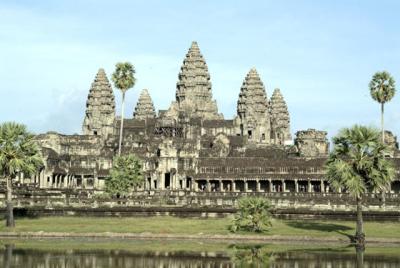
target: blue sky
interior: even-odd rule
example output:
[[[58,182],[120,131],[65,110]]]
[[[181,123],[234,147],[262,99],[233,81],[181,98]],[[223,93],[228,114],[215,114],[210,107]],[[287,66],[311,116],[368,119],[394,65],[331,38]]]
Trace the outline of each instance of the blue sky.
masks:
[[[182,61],[192,41],[196,39],[208,64],[213,86],[213,94],[221,111],[228,120],[236,115],[236,103],[242,81],[251,67],[256,67],[266,87],[268,98],[276,87],[280,87],[290,110],[292,132],[308,128],[327,130],[330,136],[335,135],[338,129],[357,123],[379,126],[380,106],[370,98],[368,84],[375,71],[388,70],[395,78],[400,91],[400,1],[171,1],[49,1],[0,1],[0,122],[12,120],[25,123],[33,131],[37,133],[52,130],[70,134],[80,132],[88,91],[98,68],[103,67],[109,75],[118,61],[130,61],[135,65],[137,72],[137,83],[127,96],[126,116],[131,117],[140,89],[148,88],[157,109],[167,109],[175,96],[175,86]],[[400,92],[386,107],[386,127],[400,136]],[[119,108],[120,93],[116,91],[117,103]]]

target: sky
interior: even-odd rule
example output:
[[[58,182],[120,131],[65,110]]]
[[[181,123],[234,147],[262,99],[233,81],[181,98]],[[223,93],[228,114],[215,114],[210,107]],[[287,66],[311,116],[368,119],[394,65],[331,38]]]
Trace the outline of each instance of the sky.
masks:
[[[380,127],[380,105],[370,98],[368,84],[374,72],[388,70],[397,82],[398,93],[386,106],[385,127],[400,136],[400,1],[356,1],[352,0],[302,1],[152,1],[103,1],[99,0],[75,1],[13,1],[1,0],[0,7],[0,122],[13,121],[24,123],[35,133],[54,131],[67,134],[80,133],[85,110],[86,99],[92,82],[99,68],[104,68],[109,76],[113,71],[116,62],[129,61],[135,65],[137,84],[127,93],[125,117],[131,117],[140,91],[144,88],[148,89],[157,110],[167,109],[175,97],[176,85],[181,64],[192,41],[197,41],[207,63],[211,77],[213,95],[226,119],[232,119],[236,114],[236,105],[241,85],[248,71],[253,67],[257,69],[270,97],[274,88],[280,88],[287,103],[291,118],[291,132],[311,128],[328,131],[330,137],[334,136],[340,128],[361,124]],[[120,113],[120,93],[115,91],[118,116]]]

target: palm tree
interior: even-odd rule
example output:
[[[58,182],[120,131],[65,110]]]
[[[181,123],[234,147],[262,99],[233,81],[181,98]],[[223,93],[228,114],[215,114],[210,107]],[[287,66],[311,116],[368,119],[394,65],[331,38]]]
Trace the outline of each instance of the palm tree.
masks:
[[[121,155],[121,151],[123,132],[124,112],[125,98],[125,94],[128,89],[132,88],[135,84],[136,80],[134,76],[135,72],[134,66],[130,63],[129,62],[125,62],[123,63],[118,63],[117,62],[115,71],[112,75],[112,81],[114,82],[114,86],[119,89],[122,93],[121,117],[120,132],[118,152],[118,155]]]
[[[382,140],[383,144],[385,142],[384,123],[384,104],[389,101],[394,97],[395,93],[395,81],[391,75],[386,71],[378,72],[374,74],[371,81],[369,85],[371,95],[373,99],[381,104],[381,124]]]
[[[26,126],[12,122],[7,122],[0,125],[0,176],[6,180],[7,190],[7,198],[6,205],[7,203],[6,227],[14,227],[15,225],[13,214],[12,195],[12,180],[16,178],[20,174],[24,174],[24,176],[29,176],[36,173],[44,165],[37,145],[34,140],[34,135],[33,135],[27,131]]]
[[[395,176],[395,170],[392,162],[385,157],[387,147],[380,140],[380,134],[378,130],[363,126],[356,125],[351,128],[342,129],[337,136],[333,138],[334,147],[328,158],[326,165],[327,177],[330,184],[335,190],[343,189],[356,199],[357,211],[357,218],[356,233],[354,239],[357,245],[364,246],[365,235],[363,231],[362,206],[363,199],[366,193],[377,191],[384,191]]]
[[[271,219],[271,212],[272,206],[268,199],[256,197],[244,197],[238,200],[238,211],[235,216],[232,226],[230,228],[233,233],[241,229],[256,232],[260,232],[271,226],[272,226]]]

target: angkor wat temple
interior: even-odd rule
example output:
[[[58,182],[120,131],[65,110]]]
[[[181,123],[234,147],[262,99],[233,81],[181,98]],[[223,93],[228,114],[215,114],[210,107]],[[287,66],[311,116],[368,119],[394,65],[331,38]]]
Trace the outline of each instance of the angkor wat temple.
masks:
[[[132,153],[143,159],[145,179],[144,190],[177,190],[214,192],[327,192],[332,191],[324,176],[324,164],[330,148],[326,132],[310,129],[296,132],[293,141],[290,132],[290,117],[287,105],[280,89],[275,89],[270,98],[256,69],[252,68],[238,87],[237,116],[232,119],[224,119],[212,97],[212,88],[208,68],[196,42],[193,42],[183,62],[176,87],[176,98],[167,110],[156,111],[148,90],[144,89],[132,113],[132,118],[124,119],[123,143],[122,154]],[[41,188],[102,189],[118,147],[120,118],[116,116],[114,93],[104,70],[100,68],[91,86],[88,96],[82,127],[82,135],[64,135],[53,132],[38,135],[37,139],[40,143],[45,161],[45,168],[35,177],[28,180]],[[396,137],[387,131],[386,140],[391,146],[393,159],[400,168],[400,156]],[[400,174],[391,185],[391,191],[396,193],[400,192]]]

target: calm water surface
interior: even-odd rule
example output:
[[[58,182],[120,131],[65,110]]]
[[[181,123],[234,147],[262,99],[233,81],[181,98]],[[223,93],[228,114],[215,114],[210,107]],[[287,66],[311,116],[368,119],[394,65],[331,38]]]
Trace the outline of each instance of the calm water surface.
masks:
[[[160,267],[164,268],[187,267],[216,267],[220,268],[241,267],[259,267],[300,268],[304,267],[327,268],[371,267],[382,268],[400,267],[400,247],[381,246],[367,248],[364,253],[357,256],[356,251],[353,247],[340,245],[331,246],[317,245],[285,245],[273,244],[263,245],[214,243],[179,241],[134,241],[96,240],[2,240],[0,244],[0,267],[66,268],[79,267],[85,268],[104,267]]]

